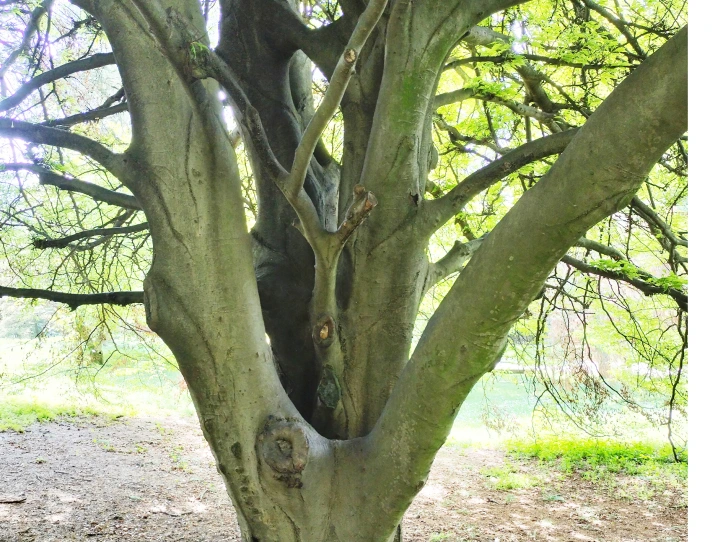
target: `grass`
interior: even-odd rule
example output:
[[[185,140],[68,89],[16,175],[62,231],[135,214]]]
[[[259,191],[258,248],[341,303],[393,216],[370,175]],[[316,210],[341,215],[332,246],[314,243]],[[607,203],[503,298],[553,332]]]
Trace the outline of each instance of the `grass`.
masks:
[[[481,470],[480,474],[485,477],[488,485],[491,489],[508,491],[518,489],[525,489],[539,485],[541,481],[539,476],[520,471],[519,466],[508,462],[499,467],[488,467]]]
[[[478,530],[473,526],[467,526],[463,528],[464,530],[464,534],[462,534],[458,531],[454,532],[436,532],[431,534],[428,542],[470,542],[473,540],[480,540]]]
[[[534,440],[512,440],[507,443],[508,450],[513,457],[521,459],[536,459],[539,466],[555,469],[565,475],[576,473],[583,479],[596,484],[611,491],[621,498],[647,500],[660,493],[674,491],[682,496],[681,506],[687,506],[687,501],[684,496],[687,490],[687,454],[683,454],[684,460],[676,463],[668,446],[661,443],[647,442],[629,442],[609,440],[549,437],[545,437]],[[549,500],[554,500],[555,495],[551,495]]]
[[[183,456],[184,449],[182,445],[175,445],[169,455],[172,463],[172,470],[179,470],[184,472],[191,473],[192,469],[190,468],[188,463]]]
[[[99,408],[94,406],[45,402],[30,400],[4,398],[0,399],[0,432],[10,430],[18,432],[24,432],[26,428],[37,422],[49,422],[61,417],[94,416],[104,416],[110,418],[116,418],[123,414],[118,409],[110,408]]]
[[[660,439],[660,435],[646,432],[619,411],[611,415],[611,422],[625,429],[616,440],[589,439],[583,433],[561,426],[553,428],[568,435],[563,439],[548,433],[538,438],[531,437],[529,431],[534,425],[534,404],[521,375],[501,372],[487,377],[475,386],[461,408],[447,443],[465,456],[467,449],[496,448],[510,452],[510,460],[501,467],[486,469],[481,473],[491,488],[506,491],[544,485],[547,475],[576,473],[584,479],[614,487],[622,495],[638,496],[672,487],[683,488],[687,480],[687,462],[673,463],[669,448]],[[34,423],[51,421],[61,417],[94,416],[114,417],[140,415],[155,417],[194,415],[193,405],[177,370],[168,363],[132,352],[108,357],[103,368],[58,355],[59,347],[50,338],[36,348],[28,340],[0,339],[0,431],[22,431]],[[188,469],[181,450],[174,450],[172,459],[179,470]],[[538,461],[539,469],[528,469],[517,459]],[[625,486],[619,482],[620,475],[636,478]],[[158,422],[158,431],[165,436],[166,429]],[[556,494],[551,492],[550,501],[555,500]]]
[[[105,451],[110,452],[115,452],[117,451],[115,447],[109,440],[103,439],[93,439],[93,442],[99,446]]]
[[[138,359],[116,355],[110,357],[104,365],[81,365],[73,358],[62,355],[58,340],[46,338],[45,342],[0,338],[0,431],[9,430],[22,431],[33,423],[53,420],[61,416],[71,417],[90,415],[110,417],[142,415],[155,417],[176,416],[190,416],[194,414],[192,402],[177,370],[163,361],[144,358],[138,353]]]
[[[645,475],[665,469],[684,475],[687,474],[687,454],[683,455],[685,461],[675,464],[669,447],[652,443],[588,439],[577,439],[548,437],[535,440],[513,440],[508,443],[508,450],[520,457],[535,458],[543,462],[555,462],[563,472],[589,472],[603,469],[608,472],[632,475]]]

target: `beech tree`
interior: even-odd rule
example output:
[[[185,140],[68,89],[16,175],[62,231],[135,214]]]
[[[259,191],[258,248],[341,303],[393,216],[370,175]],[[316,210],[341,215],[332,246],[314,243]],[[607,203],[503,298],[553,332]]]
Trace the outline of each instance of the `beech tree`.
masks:
[[[469,389],[500,360],[511,329],[535,299],[574,298],[574,277],[614,281],[642,294],[666,299],[681,339],[679,367],[685,358],[687,235],[678,207],[685,202],[684,172],[687,161],[687,32],[682,2],[630,2],[483,0],[351,0],[303,2],[292,0],[47,0],[0,2],[1,159],[7,180],[2,192],[4,249],[19,283],[0,286],[0,296],[42,298],[70,305],[144,303],[147,323],[174,352],[247,541],[401,541],[400,519],[423,483]],[[425,293],[459,272],[454,281],[413,347],[414,327]],[[430,240],[444,227],[461,237],[440,258],[430,257]],[[656,262],[635,256],[634,241],[645,234],[655,246]],[[662,187],[650,180],[657,170],[678,180]],[[681,371],[672,385],[671,416]],[[585,295],[606,296],[586,283]],[[99,105],[90,103],[117,83]],[[241,170],[250,164],[253,188]]]

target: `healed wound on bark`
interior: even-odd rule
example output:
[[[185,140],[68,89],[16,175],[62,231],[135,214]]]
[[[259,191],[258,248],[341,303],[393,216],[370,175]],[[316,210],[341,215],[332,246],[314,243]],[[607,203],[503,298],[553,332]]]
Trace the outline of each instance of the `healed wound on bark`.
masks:
[[[260,454],[266,464],[272,469],[274,478],[283,482],[290,488],[300,488],[304,485],[301,480],[301,476],[307,463],[309,451],[309,445],[304,432],[297,423],[274,418],[270,418],[258,438]]]
[[[568,147],[546,177],[527,193],[480,245],[427,327],[407,363],[411,329],[427,271],[424,248],[436,222],[456,195],[436,204],[423,200],[434,89],[446,55],[460,38],[484,16],[515,2],[489,2],[485,9],[398,1],[383,15],[385,2],[370,2],[338,52],[338,62],[322,105],[303,127],[292,113],[281,131],[263,121],[296,107],[288,92],[279,91],[272,108],[250,81],[245,81],[224,29],[218,54],[177,29],[179,24],[202,31],[204,26],[195,3],[173,2],[177,14],[140,2],[77,2],[96,15],[106,29],[122,76],[133,123],[133,144],[123,157],[89,149],[126,179],[128,158],[139,180],[127,183],[147,215],[154,242],[154,262],[145,284],[149,325],[169,344],[187,381],[203,427],[236,508],[243,534],[248,540],[386,540],[420,487],[465,395],[483,373],[491,369],[504,347],[507,331],[537,292],[551,268],[588,228],[628,201],[656,159],[685,129],[685,31],[652,56],[611,95],[578,133],[551,136]],[[269,246],[254,249],[278,260],[291,277],[305,266],[309,246],[313,257],[313,289],[306,302],[302,330],[314,353],[314,406],[304,420],[281,386],[264,333],[264,309],[256,282],[263,265],[252,266],[252,241],[246,230],[236,160],[221,123],[216,84],[206,78],[216,79],[227,91],[242,122],[260,193],[259,238]],[[365,56],[363,45],[380,19],[387,50],[375,113],[369,113],[370,136],[361,177],[337,192],[347,194],[346,211],[335,229],[319,214],[323,172],[313,155],[323,128],[342,100],[356,63]],[[287,64],[294,50],[283,37],[236,34],[239,50],[286,45]],[[267,3],[252,1],[244,15],[255,21]],[[399,283],[406,289],[387,298],[381,294]],[[307,244],[298,245],[294,219]],[[336,442],[322,437],[360,437]],[[370,66],[381,52],[369,51]],[[56,138],[55,132],[44,132],[37,137]],[[355,509],[365,499],[363,515]]]

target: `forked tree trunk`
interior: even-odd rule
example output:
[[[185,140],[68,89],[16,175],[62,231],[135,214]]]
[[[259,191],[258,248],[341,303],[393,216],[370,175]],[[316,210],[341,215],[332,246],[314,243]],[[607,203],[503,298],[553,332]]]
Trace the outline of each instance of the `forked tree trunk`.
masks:
[[[485,240],[429,324],[410,359],[412,330],[427,275],[426,245],[430,236],[468,195],[455,193],[431,203],[423,200],[429,157],[429,126],[436,83],[446,55],[467,30],[485,16],[515,1],[470,2],[477,8],[426,2],[394,2],[370,34],[366,49],[345,48],[355,26],[344,21],[311,37],[284,1],[226,0],[219,55],[239,82],[233,96],[254,167],[259,198],[259,216],[252,235],[247,231],[235,154],[224,131],[216,83],[203,77],[188,51],[203,55],[203,44],[190,45],[204,30],[197,1],[75,0],[101,21],[112,45],[130,107],[134,139],[114,171],[139,199],[147,216],[154,243],[154,261],[145,281],[147,321],[174,353],[248,542],[383,542],[400,538],[397,525],[420,488],[465,396],[484,372],[491,370],[504,347],[509,328],[539,290],[552,267],[581,233],[628,202],[657,158],[685,130],[685,114],[671,110],[685,106],[685,33],[652,57],[594,114],[544,180],[531,189]],[[292,168],[307,123],[310,90],[304,62],[294,57],[306,35],[308,52],[329,77],[341,55],[358,70],[341,105],[347,121],[342,174],[319,147],[301,181],[306,190],[294,191],[273,176]],[[266,130],[265,137],[247,117],[254,108]],[[299,213],[302,232],[293,224]]]

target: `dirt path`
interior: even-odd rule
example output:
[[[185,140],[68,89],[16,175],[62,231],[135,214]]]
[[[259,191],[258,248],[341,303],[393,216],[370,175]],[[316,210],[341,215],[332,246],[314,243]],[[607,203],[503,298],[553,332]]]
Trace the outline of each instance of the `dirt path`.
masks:
[[[190,420],[160,420],[134,419],[111,423],[98,419],[35,425],[27,433],[0,432],[0,542],[61,542],[93,539],[105,542],[240,542],[240,534],[234,524],[234,512],[197,425]],[[577,477],[550,478],[536,487],[506,491],[494,490],[481,472],[511,462],[501,451],[459,450],[445,448],[440,452],[427,483],[404,519],[407,539],[414,542],[468,541],[532,541],[679,542],[687,540],[687,511],[681,495],[662,491],[643,500],[630,498],[621,499]],[[515,468],[538,476],[538,466],[514,461]]]

